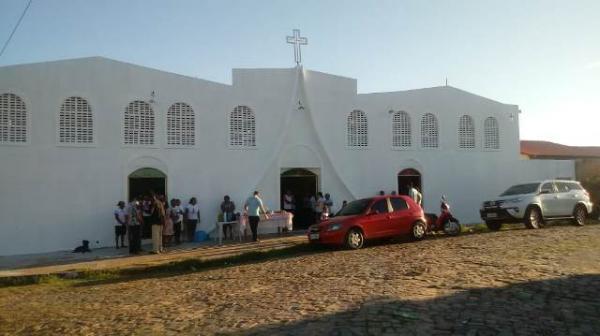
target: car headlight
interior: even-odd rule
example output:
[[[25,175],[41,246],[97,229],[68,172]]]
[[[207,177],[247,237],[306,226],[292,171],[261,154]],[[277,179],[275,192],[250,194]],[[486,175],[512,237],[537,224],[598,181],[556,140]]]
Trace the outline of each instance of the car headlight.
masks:
[[[505,203],[518,203],[522,201],[524,199],[522,198],[512,198],[514,199],[509,199],[505,200]]]
[[[338,223],[334,223],[336,224],[332,224],[328,226],[327,231],[334,231],[338,230],[342,228],[342,224]]]

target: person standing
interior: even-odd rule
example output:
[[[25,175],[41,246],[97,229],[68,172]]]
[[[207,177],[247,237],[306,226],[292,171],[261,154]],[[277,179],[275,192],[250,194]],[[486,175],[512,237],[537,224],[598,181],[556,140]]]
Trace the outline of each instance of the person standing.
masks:
[[[172,207],[169,207],[169,203],[168,203],[165,198],[164,203],[163,201],[165,214],[163,224],[162,238],[163,250],[165,250],[167,246],[171,244],[174,233],[174,224],[172,214]]]
[[[125,235],[127,231],[127,220],[128,214],[125,208],[125,202],[119,201],[117,205],[117,209],[115,209],[114,213],[114,217],[117,223],[114,228],[115,230],[115,238],[116,248],[119,249],[119,237],[121,242],[121,247],[126,247],[124,243]]]
[[[325,204],[325,200],[323,196],[322,192],[318,192],[317,195],[315,206],[315,221],[316,223],[320,222],[322,218],[322,214],[324,210]]]
[[[409,197],[411,197],[415,203],[422,207],[422,195],[416,187],[414,187],[412,183],[410,183],[408,189],[408,193]]]
[[[141,206],[137,198],[134,198],[129,207],[128,226],[129,246],[129,250],[130,254],[136,254],[141,252],[141,226],[143,223],[143,219]]]
[[[231,201],[229,196],[225,194],[223,201],[220,206],[223,216],[223,222],[230,222],[235,220],[235,205],[233,201]],[[223,234],[225,239],[227,239],[227,231],[229,231],[229,235],[232,240],[233,238],[233,233],[232,224],[223,224]]]
[[[185,208],[185,229],[187,236],[187,240],[191,242],[194,241],[197,224],[199,223],[200,219],[200,210],[195,197],[192,197],[189,202],[189,203]]]
[[[329,217],[330,216],[331,216],[335,213],[333,207],[334,203],[329,193],[326,193],[325,196],[324,203],[328,210]]]
[[[171,207],[169,212],[169,216],[173,223],[173,227],[175,244],[178,245],[181,243],[182,221],[182,211],[179,205],[180,203],[178,199],[171,199]]]
[[[295,214],[296,205],[295,202],[295,198],[291,191],[290,190],[286,190],[285,194],[283,196],[283,209],[287,212],[291,212],[289,213]]]
[[[254,191],[253,196],[249,197],[244,204],[244,208],[247,212],[251,230],[252,232],[252,238],[254,242],[258,242],[258,234],[257,232],[260,219],[260,210],[265,214],[265,219],[269,218],[267,213],[264,207],[258,191]]]
[[[166,215],[165,206],[161,197],[162,196],[153,195],[154,206],[156,214],[158,218],[157,222],[152,223],[152,237],[153,253],[157,254],[163,251],[163,247],[162,241],[163,227],[163,223],[164,225]]]
[[[156,222],[155,217],[155,213],[154,203],[149,195],[145,195],[142,201],[141,206],[143,218],[143,223],[141,235],[145,238],[151,237],[151,225]]]

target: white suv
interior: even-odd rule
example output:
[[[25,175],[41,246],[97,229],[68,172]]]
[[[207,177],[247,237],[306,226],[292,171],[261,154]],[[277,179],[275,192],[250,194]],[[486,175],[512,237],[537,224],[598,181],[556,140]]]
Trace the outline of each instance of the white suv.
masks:
[[[524,222],[527,228],[535,229],[542,227],[546,221],[557,219],[572,219],[573,223],[580,226],[585,224],[585,221],[593,206],[588,193],[578,182],[566,180],[547,180],[545,181],[515,185],[511,187],[494,200],[483,202],[480,212],[481,218],[485,221],[488,228],[492,230],[499,230],[504,223]]]

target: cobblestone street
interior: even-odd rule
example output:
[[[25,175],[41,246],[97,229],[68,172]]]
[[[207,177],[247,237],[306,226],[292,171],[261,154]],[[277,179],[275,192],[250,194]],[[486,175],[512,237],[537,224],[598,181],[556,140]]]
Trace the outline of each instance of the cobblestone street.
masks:
[[[151,277],[137,280],[115,280],[102,283],[49,284],[0,288],[0,335],[108,335],[237,334],[348,335],[437,335],[454,334],[477,335],[600,335],[600,224],[583,227],[556,226],[538,230],[515,229],[492,233],[466,235],[455,238],[433,237],[421,242],[390,242],[373,244],[360,251],[324,249],[318,253],[172,276]]]

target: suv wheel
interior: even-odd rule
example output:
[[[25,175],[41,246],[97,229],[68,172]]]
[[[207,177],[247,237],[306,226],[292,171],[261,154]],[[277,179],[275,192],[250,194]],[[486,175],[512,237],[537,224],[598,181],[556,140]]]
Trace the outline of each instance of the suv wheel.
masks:
[[[535,207],[536,206],[532,206],[527,209],[527,210],[525,214],[525,224],[527,228],[532,229],[538,229],[542,227],[543,225],[543,219],[540,211],[539,208]]]
[[[576,226],[581,226],[585,225],[585,221],[587,216],[587,211],[584,206],[580,205],[577,205],[574,211],[573,224],[578,225]]]
[[[359,229],[355,228],[354,228],[350,230],[349,231],[346,237],[346,246],[351,249],[359,249],[363,246],[364,242],[364,237],[362,233]]]
[[[493,221],[486,221],[485,223],[489,230],[493,231],[497,231],[501,229],[502,225],[502,223],[501,222]]]

